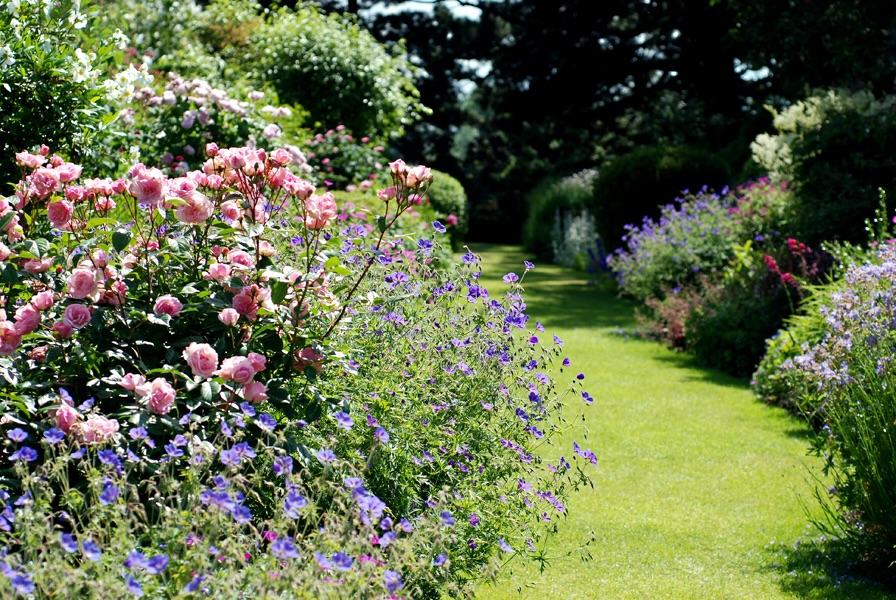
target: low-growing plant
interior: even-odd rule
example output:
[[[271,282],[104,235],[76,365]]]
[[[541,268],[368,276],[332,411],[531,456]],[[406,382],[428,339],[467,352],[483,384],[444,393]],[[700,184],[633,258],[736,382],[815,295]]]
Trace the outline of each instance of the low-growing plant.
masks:
[[[602,270],[606,268],[606,256],[601,241],[598,236],[595,222],[593,217],[586,209],[582,209],[578,214],[557,212],[555,216],[552,240],[554,262],[565,267],[591,271]]]

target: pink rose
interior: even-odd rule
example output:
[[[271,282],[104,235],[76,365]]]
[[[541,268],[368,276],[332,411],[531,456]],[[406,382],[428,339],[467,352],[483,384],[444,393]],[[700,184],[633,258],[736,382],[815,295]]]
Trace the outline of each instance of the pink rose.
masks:
[[[44,164],[46,160],[44,156],[37,155],[24,151],[15,154],[17,164],[30,169],[34,169]]]
[[[325,228],[331,219],[335,217],[337,209],[334,197],[332,193],[328,192],[322,195],[313,195],[305,201],[304,205],[305,211],[305,224],[309,229],[318,230]]]
[[[182,222],[190,224],[201,224],[208,220],[212,214],[214,206],[205,196],[197,192],[194,192],[184,199],[184,203],[179,205],[175,211],[176,217]]]
[[[18,334],[22,335],[34,331],[40,325],[41,317],[40,313],[32,304],[25,304],[17,309],[15,315],[15,329]]]
[[[225,308],[219,313],[218,318],[220,322],[226,326],[231,327],[235,325],[238,321],[240,317],[239,312],[232,308]]]
[[[141,386],[146,383],[145,377],[139,374],[127,373],[122,378],[119,384],[124,389],[131,391],[136,391]]]
[[[191,368],[194,375],[209,378],[213,376],[218,367],[218,356],[216,352],[209,344],[193,342],[183,350],[183,357]]]
[[[88,444],[99,444],[111,440],[116,436],[119,429],[119,425],[117,421],[98,415],[92,415],[84,422],[77,429],[80,434],[83,441]]]
[[[176,298],[170,295],[163,295],[156,300],[153,311],[157,316],[165,315],[176,316],[183,308],[182,303]]]
[[[175,390],[164,378],[158,377],[151,382],[150,392],[148,396],[147,403],[149,411],[155,414],[160,415],[168,413],[172,408],[175,398]]]
[[[53,292],[46,290],[34,295],[31,299],[31,303],[38,311],[45,311],[52,307],[54,303],[54,296]]]
[[[77,422],[80,417],[79,412],[72,406],[64,401],[63,400],[59,407],[55,411],[54,419],[58,428],[67,433],[71,430],[72,426]]]
[[[256,381],[251,381],[243,387],[243,397],[251,403],[256,404],[260,403],[268,399],[267,386],[263,383]]]
[[[94,206],[97,211],[101,213],[105,213],[113,210],[116,206],[116,202],[109,197],[105,196],[99,198],[95,201]]]
[[[284,183],[284,189],[291,195],[304,200],[310,197],[313,193],[315,189],[313,185],[309,182],[301,179],[296,178],[294,179],[288,178]]]
[[[63,183],[69,183],[79,178],[82,173],[82,166],[71,163],[64,163],[55,168],[59,176],[59,180]]]
[[[283,148],[279,148],[274,150],[271,156],[272,161],[281,166],[285,166],[289,165],[292,161],[292,155],[287,149]]]
[[[219,148],[217,144],[212,142],[213,143],[207,143],[205,149],[207,157],[213,157],[217,155],[219,151]]]
[[[311,366],[318,374],[323,370],[323,361],[324,357],[321,353],[315,352],[311,347],[307,347],[295,354],[294,368],[299,371],[303,371],[306,367]]]
[[[5,261],[10,257],[12,253],[10,249],[4,244],[0,243],[0,261]]]
[[[226,280],[230,277],[231,269],[229,265],[222,263],[214,263],[209,266],[207,278],[218,282],[222,282]]]
[[[66,339],[72,336],[74,332],[74,328],[63,320],[54,324],[51,328],[54,335],[61,339]]]
[[[22,266],[28,273],[36,274],[46,272],[52,265],[52,259],[29,259],[24,262]]]
[[[234,250],[229,253],[229,257],[232,264],[250,268],[254,266],[255,263],[251,256],[246,252],[241,250]]]
[[[47,210],[48,217],[52,225],[57,228],[63,228],[68,225],[73,214],[74,208],[73,204],[68,199],[49,203]]]
[[[152,207],[156,207],[162,202],[166,189],[166,177],[161,171],[155,168],[147,168],[141,163],[139,163],[130,170],[129,175],[131,179],[127,190],[140,202],[144,203]]]
[[[241,215],[241,211],[237,203],[231,200],[229,200],[222,203],[220,208],[223,217],[231,221],[235,221],[239,219]]]
[[[241,292],[233,297],[232,304],[233,307],[238,314],[245,317],[250,321],[254,321],[257,316],[258,306],[250,293],[247,293],[245,287]]]
[[[37,198],[45,198],[51,194],[59,188],[60,184],[59,174],[54,169],[46,168],[39,168],[28,177],[28,180],[31,184],[31,190]]]
[[[266,368],[266,357],[258,353],[253,352],[249,352],[247,356],[256,372],[263,372]]]
[[[241,356],[235,356],[226,359],[222,362],[221,367],[216,374],[226,380],[231,380],[239,384],[245,385],[252,380],[255,374],[255,370],[251,360],[249,358]]]
[[[452,213],[447,216],[445,220],[446,220],[446,224],[449,226],[457,226],[459,222],[459,221],[458,217],[454,214]]]
[[[15,326],[11,321],[0,321],[0,356],[9,356],[17,349],[21,342],[21,334],[16,330]]]
[[[97,285],[96,276],[93,270],[89,268],[79,267],[74,270],[68,279],[69,296],[76,299],[84,299],[93,295],[97,290]]]
[[[408,167],[402,159],[398,159],[394,161],[389,163],[389,170],[393,177],[402,183],[405,183],[408,171]]]
[[[410,188],[415,188],[427,184],[432,181],[432,176],[431,171],[429,168],[422,165],[418,165],[408,170],[406,180],[406,185]]]
[[[87,325],[91,318],[91,313],[89,308],[82,304],[73,303],[66,307],[63,317],[63,323],[74,329],[79,329]]]

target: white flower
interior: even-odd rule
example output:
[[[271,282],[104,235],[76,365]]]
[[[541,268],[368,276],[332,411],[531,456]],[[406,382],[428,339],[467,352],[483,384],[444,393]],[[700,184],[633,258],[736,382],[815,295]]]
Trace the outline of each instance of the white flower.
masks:
[[[7,68],[12,66],[16,61],[15,56],[11,48],[7,45],[0,47],[0,68]]]

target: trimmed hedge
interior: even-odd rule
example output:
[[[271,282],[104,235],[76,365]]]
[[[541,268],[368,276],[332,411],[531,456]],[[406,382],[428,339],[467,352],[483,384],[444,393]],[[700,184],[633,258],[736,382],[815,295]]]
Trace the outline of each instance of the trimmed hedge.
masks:
[[[552,237],[555,221],[558,214],[577,213],[588,206],[592,195],[596,171],[586,170],[561,179],[553,178],[545,179],[530,192],[527,198],[527,218],[524,224],[523,241],[525,248],[543,260],[553,260],[553,250]]]

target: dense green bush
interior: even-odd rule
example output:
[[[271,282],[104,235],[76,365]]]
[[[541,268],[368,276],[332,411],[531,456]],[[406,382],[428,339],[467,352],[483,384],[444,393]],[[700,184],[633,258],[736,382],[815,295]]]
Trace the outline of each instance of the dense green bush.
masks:
[[[17,179],[19,171],[12,159],[15,151],[42,143],[52,144],[56,148],[73,151],[83,148],[91,133],[99,126],[104,94],[99,80],[104,56],[108,56],[109,50],[102,51],[99,57],[90,50],[100,50],[82,29],[88,20],[88,12],[94,10],[88,3],[66,0],[52,3],[12,2],[0,12],[0,193],[9,192],[8,183]],[[115,47],[107,42],[106,49]]]
[[[597,174],[597,170],[585,170],[562,179],[550,178],[543,181],[531,191],[526,199],[527,215],[523,231],[523,242],[526,248],[542,260],[553,260],[553,243],[554,227],[558,217],[562,219],[564,214],[578,214],[588,206],[593,193],[593,187]]]
[[[467,196],[462,184],[457,179],[446,173],[433,170],[434,177],[427,194],[431,205],[437,216],[448,228],[453,246],[459,249],[468,230],[468,203]]]
[[[384,147],[375,143],[367,136],[358,137],[342,124],[334,128],[314,135],[308,143],[308,163],[313,170],[314,177],[321,183],[331,188],[369,190],[379,179],[386,180],[387,161],[384,155]]]
[[[405,125],[416,119],[423,111],[413,79],[414,69],[400,49],[389,50],[357,24],[336,14],[326,16],[313,6],[305,5],[292,9],[282,8],[267,15],[263,23],[252,32],[245,56],[240,57],[241,62],[250,66],[253,78],[258,82],[272,84],[282,102],[300,104],[309,111],[311,119],[328,128],[343,124],[354,131],[364,132],[373,137],[393,136],[401,133]]]
[[[625,232],[625,225],[641,223],[643,218],[657,216],[661,205],[666,204],[686,189],[696,190],[706,185],[720,189],[727,181],[730,175],[726,166],[716,155],[698,148],[664,146],[660,147],[644,147],[614,159],[602,169],[595,183],[591,208],[596,217],[599,231],[608,248],[612,250],[619,246]]]
[[[812,244],[834,239],[861,241],[865,239],[864,220],[872,216],[877,203],[879,187],[892,192],[896,187],[896,97],[877,98],[866,92],[854,93],[832,91],[810,97],[775,115],[776,134],[761,134],[752,145],[754,159],[775,177],[793,183],[796,196],[793,208],[794,234]]]

